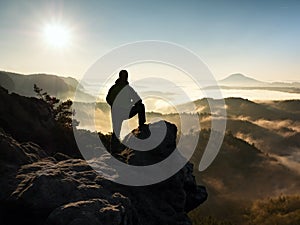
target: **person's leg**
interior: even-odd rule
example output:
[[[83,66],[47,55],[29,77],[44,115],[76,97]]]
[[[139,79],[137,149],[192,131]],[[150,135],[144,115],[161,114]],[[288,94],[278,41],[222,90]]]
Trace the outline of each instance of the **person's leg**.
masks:
[[[141,104],[138,104],[138,114],[139,124],[140,126],[145,124],[146,120],[145,111],[145,107],[143,103],[139,103]]]
[[[134,105],[131,109],[129,113],[129,115],[128,119],[132,118],[133,117],[138,113],[138,109],[136,105]]]
[[[113,132],[118,139],[120,138],[120,134],[122,123],[122,122],[121,118],[118,118],[118,116],[113,116],[112,114],[112,116]]]
[[[143,103],[138,103],[134,105],[131,110],[129,116],[129,118],[131,118],[137,114],[138,114],[139,124],[139,126],[143,125],[146,121],[145,111],[145,107]]]
[[[112,153],[116,153],[119,152],[119,149],[121,145],[120,139],[120,135],[122,123],[123,121],[119,114],[120,113],[113,113],[111,114],[112,118],[112,122],[113,130],[111,141],[111,151]]]
[[[113,153],[118,152],[118,147],[119,149],[120,142],[118,138],[114,132],[112,134],[110,145],[110,152]]]

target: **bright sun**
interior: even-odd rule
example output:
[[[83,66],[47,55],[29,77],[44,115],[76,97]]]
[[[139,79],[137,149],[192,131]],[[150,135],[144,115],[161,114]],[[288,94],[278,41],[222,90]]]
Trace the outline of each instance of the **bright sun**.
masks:
[[[70,40],[70,33],[68,29],[62,25],[60,24],[49,24],[45,26],[44,31],[44,35],[47,42],[49,44],[54,47],[61,48],[65,47],[69,44]]]

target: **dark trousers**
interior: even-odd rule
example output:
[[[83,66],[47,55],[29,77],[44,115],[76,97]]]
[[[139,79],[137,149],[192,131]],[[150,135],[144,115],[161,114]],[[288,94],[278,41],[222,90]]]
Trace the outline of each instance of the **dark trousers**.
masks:
[[[112,112],[112,120],[113,128],[112,141],[112,145],[115,143],[119,143],[120,134],[123,121],[131,118],[137,114],[138,114],[138,116],[139,126],[143,125],[146,121],[145,111],[145,107],[143,103],[139,102],[132,107],[128,116],[128,112],[126,112],[126,109],[123,113],[121,109],[114,108],[114,112]]]

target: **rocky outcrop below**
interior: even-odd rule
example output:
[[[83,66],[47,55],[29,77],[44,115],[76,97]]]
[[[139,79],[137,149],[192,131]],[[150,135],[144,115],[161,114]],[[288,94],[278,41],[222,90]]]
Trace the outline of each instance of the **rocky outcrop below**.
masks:
[[[2,127],[0,131],[0,183],[1,187],[0,198],[0,220],[2,225],[26,224],[39,225],[92,225],[96,224],[129,225],[188,225],[192,223],[187,215],[189,211],[199,206],[208,197],[205,188],[197,185],[193,173],[193,165],[188,163],[174,175],[166,180],[156,184],[145,186],[127,186],[116,183],[106,178],[118,176],[118,170],[108,165],[113,156],[107,153],[87,161],[83,159],[73,158],[57,150],[56,154],[50,154],[37,144],[29,141],[20,142],[13,136],[7,133],[6,129]],[[118,156],[119,160],[131,164],[146,164],[153,163],[157,157],[167,156],[173,151],[176,144],[176,135],[177,129],[175,125],[165,122],[167,129],[166,136],[160,145],[145,155],[131,149],[124,150],[129,153],[121,152]],[[134,136],[140,138],[143,132],[137,129],[127,136],[127,142]],[[160,122],[148,125],[160,130]],[[88,163],[97,163],[97,173]],[[35,107],[30,98],[25,100],[31,103]]]

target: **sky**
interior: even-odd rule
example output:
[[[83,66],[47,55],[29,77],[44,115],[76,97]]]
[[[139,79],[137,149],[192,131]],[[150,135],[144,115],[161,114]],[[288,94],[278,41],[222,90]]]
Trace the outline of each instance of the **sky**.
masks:
[[[25,74],[38,73],[47,73],[73,77],[80,79],[87,70],[102,56],[118,46],[137,41],[148,40],[160,40],[174,43],[185,47],[198,55],[209,68],[217,79],[221,79],[233,73],[240,73],[264,81],[300,81],[300,0],[243,1],[223,0],[200,1],[202,0],[188,1],[86,1],[81,0],[67,1],[39,1],[11,0],[9,1],[0,1],[0,70],[12,71]],[[63,47],[51,46],[45,35],[45,29],[50,24],[57,24],[63,26],[68,32],[69,37]]]

